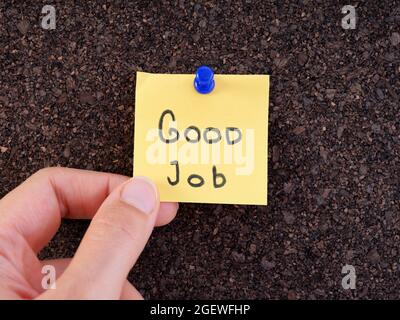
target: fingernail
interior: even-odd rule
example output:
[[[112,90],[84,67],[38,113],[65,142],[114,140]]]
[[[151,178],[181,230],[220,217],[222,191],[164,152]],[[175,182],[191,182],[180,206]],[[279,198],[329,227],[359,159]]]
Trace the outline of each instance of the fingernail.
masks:
[[[156,188],[153,183],[145,178],[139,177],[135,177],[130,180],[122,189],[120,198],[123,202],[136,208],[144,213],[149,214],[155,209],[157,200],[157,193]]]

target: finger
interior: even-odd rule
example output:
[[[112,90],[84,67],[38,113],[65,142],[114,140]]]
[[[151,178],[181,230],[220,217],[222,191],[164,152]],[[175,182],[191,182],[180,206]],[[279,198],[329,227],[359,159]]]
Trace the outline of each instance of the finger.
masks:
[[[126,281],[124,284],[120,298],[122,300],[144,300],[143,297],[137,289],[127,280]]]
[[[114,174],[64,168],[47,168],[39,171],[3,198],[0,202],[0,226],[5,226],[12,229],[23,236],[36,253],[43,248],[54,235],[60,224],[61,218],[88,219],[92,218],[102,203],[115,188],[130,178]],[[172,220],[176,216],[177,204],[171,203],[162,206],[157,225],[162,225]]]
[[[91,218],[110,192],[117,186],[126,181],[126,177],[112,174],[62,168],[47,168],[39,171],[3,198],[0,202],[0,226],[4,224],[22,235],[36,252],[42,248],[53,236],[60,225],[61,217],[78,218]]]
[[[162,202],[160,203],[159,212],[157,216],[156,225],[157,226],[163,226],[169,224],[175,217],[179,208],[179,204],[176,202]]]
[[[46,266],[50,265],[50,266],[54,267],[56,274],[56,278],[58,278],[63,274],[65,270],[69,265],[72,259],[73,258],[61,258],[59,259],[52,259],[42,260],[41,262],[42,266]]]
[[[159,199],[157,190],[154,184],[146,178],[136,177],[117,187],[103,203],[94,217],[72,261],[58,281],[59,287],[65,290],[63,294],[67,297],[72,297],[76,299],[116,299],[120,298],[122,288],[130,270],[137,260],[148,240],[155,224],[159,207]]]
[[[56,278],[59,278],[64,272],[69,265],[72,260],[71,258],[65,258],[61,259],[50,259],[41,261],[42,266],[46,266],[50,265],[54,267],[56,274]],[[136,288],[127,280],[126,280],[123,286],[120,298],[122,300],[143,300],[142,296]],[[41,273],[40,277],[44,276]],[[44,290],[44,288],[42,292],[46,291]]]

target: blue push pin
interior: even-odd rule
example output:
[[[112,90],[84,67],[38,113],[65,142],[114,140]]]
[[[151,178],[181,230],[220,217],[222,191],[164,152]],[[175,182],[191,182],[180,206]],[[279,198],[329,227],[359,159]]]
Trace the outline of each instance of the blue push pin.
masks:
[[[194,81],[194,86],[197,92],[201,93],[202,94],[207,94],[211,92],[214,88],[215,87],[214,74],[213,70],[207,66],[202,66],[197,69],[196,74]]]

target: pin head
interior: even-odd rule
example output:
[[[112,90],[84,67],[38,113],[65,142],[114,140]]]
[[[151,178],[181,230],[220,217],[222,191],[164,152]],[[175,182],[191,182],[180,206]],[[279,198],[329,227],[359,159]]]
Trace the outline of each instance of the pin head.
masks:
[[[194,86],[197,92],[198,92],[202,94],[207,94],[209,93],[214,89],[215,85],[214,77],[214,73],[210,67],[206,66],[202,66],[197,69],[196,74],[194,81]]]

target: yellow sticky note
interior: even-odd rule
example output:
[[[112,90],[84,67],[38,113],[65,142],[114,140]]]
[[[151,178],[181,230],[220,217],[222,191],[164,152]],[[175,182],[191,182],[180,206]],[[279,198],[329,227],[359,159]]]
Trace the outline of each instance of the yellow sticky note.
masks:
[[[134,175],[148,176],[158,185],[161,201],[237,204],[248,204],[267,205],[267,171],[269,75],[215,75],[215,88],[210,94],[200,94],[193,87],[194,75],[184,74],[154,74],[138,72],[136,85],[134,164]]]

